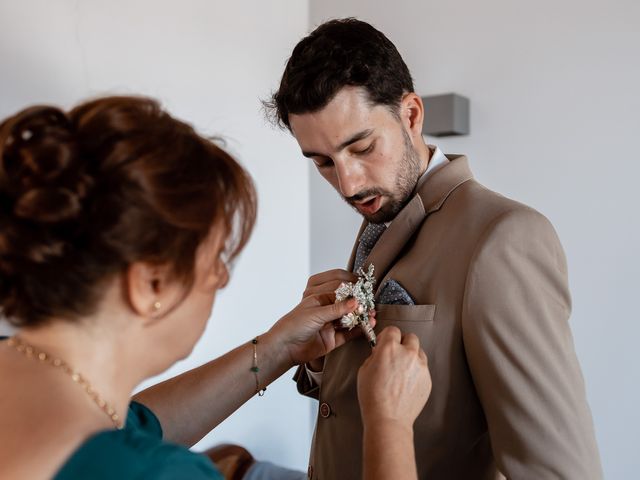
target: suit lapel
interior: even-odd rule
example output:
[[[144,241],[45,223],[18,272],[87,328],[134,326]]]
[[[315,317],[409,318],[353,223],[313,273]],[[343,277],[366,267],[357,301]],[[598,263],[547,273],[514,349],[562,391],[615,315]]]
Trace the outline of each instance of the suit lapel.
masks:
[[[473,178],[466,156],[448,156],[450,162],[429,176],[419,187],[416,193],[407,205],[403,208],[380,238],[365,261],[363,267],[366,271],[370,264],[374,264],[375,272],[375,277],[379,280],[376,286],[376,299],[380,291],[381,286],[394,261],[428,216],[440,209],[450,194],[462,184]],[[358,242],[356,240],[349,263],[349,269],[352,271]],[[364,221],[360,229],[358,240],[367,223]]]
[[[363,265],[364,270],[368,269],[370,264],[374,265],[376,279],[382,279],[386,274],[392,264],[393,260],[397,257],[401,250],[422,223],[425,217],[425,212],[421,198],[416,195],[411,200],[401,211],[396,217],[388,228],[382,235],[368,256]],[[376,285],[376,297],[381,283],[381,282]]]
[[[347,271],[353,271],[356,255],[357,249],[359,242],[360,237],[362,234],[368,223],[367,220],[363,221],[356,237],[356,240],[353,247],[347,266]]]
[[[462,155],[447,155],[449,162],[431,175],[426,180],[418,189],[417,195],[421,197],[427,215],[439,210],[451,193],[461,185],[467,181],[473,179],[473,175],[469,167],[467,157]]]

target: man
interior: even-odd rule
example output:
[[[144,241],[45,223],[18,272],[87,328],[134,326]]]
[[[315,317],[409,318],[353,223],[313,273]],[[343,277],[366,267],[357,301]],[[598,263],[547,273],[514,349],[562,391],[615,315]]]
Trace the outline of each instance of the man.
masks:
[[[431,480],[517,478],[596,479],[602,476],[591,416],[569,326],[570,302],[564,253],[552,226],[539,212],[490,191],[474,180],[465,156],[445,156],[437,147],[426,145],[421,134],[424,112],[420,97],[414,93],[411,75],[393,44],[372,26],[354,19],[328,21],[297,44],[285,69],[279,88],[269,105],[278,121],[292,132],[306,157],[311,158],[321,175],[365,218],[349,264],[350,271],[373,264],[378,282],[376,332],[391,324],[418,335],[428,357],[433,379],[433,394],[413,427],[419,477]],[[356,390],[356,373],[371,349],[362,337],[332,352],[320,363],[301,367],[295,375],[300,392],[321,401],[308,474],[317,479],[361,479],[362,428]],[[337,281],[346,275],[335,272]]]

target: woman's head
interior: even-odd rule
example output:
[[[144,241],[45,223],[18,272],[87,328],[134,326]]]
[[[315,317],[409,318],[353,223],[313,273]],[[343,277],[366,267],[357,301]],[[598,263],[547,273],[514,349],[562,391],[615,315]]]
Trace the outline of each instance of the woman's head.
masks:
[[[230,261],[246,244],[255,220],[255,192],[248,174],[225,152],[214,143],[198,135],[190,126],[171,117],[154,100],[132,97],[109,97],[81,104],[67,113],[52,107],[32,107],[9,118],[0,125],[0,304],[6,317],[16,326],[38,326],[53,318],[75,320],[92,314],[99,305],[106,284],[136,264],[155,265],[165,270],[170,278],[182,284],[186,296],[196,278],[196,258],[215,232],[223,232],[224,258]]]

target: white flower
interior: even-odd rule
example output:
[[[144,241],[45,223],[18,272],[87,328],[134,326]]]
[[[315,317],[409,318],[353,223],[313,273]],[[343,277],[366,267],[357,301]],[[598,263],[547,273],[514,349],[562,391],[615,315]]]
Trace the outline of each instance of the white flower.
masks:
[[[374,309],[375,305],[374,296],[374,288],[376,281],[374,275],[374,267],[371,263],[366,274],[361,267],[357,272],[359,278],[355,284],[348,282],[342,283],[335,291],[336,297],[336,301],[343,301],[352,297],[356,299],[358,303],[358,307],[355,311],[343,316],[339,323],[341,327],[351,330],[356,326],[360,326],[372,345],[375,345],[375,335],[369,323],[369,312]]]

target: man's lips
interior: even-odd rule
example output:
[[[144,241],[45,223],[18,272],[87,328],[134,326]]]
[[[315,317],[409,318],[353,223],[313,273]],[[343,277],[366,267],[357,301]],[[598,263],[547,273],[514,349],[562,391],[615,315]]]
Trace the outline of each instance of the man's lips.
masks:
[[[371,197],[361,202],[356,202],[355,205],[358,210],[363,214],[367,215],[371,215],[377,212],[381,205],[381,201],[382,197],[378,195],[378,196]]]

